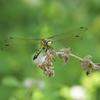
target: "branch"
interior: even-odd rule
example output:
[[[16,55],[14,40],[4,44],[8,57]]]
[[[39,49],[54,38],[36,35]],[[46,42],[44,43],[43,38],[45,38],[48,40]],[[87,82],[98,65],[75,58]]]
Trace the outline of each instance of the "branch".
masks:
[[[69,59],[69,55],[70,56],[77,58],[80,62],[83,62],[78,66],[82,66],[83,70],[87,71],[86,72],[87,77],[90,73],[91,75],[92,69],[92,68],[97,70],[100,71],[99,67],[100,69],[100,63],[93,63],[91,60],[92,56],[90,55],[86,55],[88,56],[84,57],[84,59],[81,58],[71,53],[72,51],[73,50],[69,47],[70,48],[64,48],[59,50],[59,52],[55,52],[54,50],[49,50],[44,54],[45,56],[45,58],[42,64],[39,64],[38,67],[43,70],[44,70],[44,74],[46,74],[46,76],[53,77],[54,77],[54,66],[53,68],[52,64],[53,66],[52,59],[54,60],[54,54],[56,54],[58,58],[59,57],[61,59],[65,60],[64,61],[63,65],[67,63]]]

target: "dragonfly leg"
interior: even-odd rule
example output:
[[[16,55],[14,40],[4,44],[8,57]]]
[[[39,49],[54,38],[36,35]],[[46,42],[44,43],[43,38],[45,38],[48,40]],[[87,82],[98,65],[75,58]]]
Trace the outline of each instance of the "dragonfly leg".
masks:
[[[53,47],[51,47],[51,50],[53,50]]]
[[[47,53],[47,49],[48,50],[46,47],[45,53]]]
[[[50,48],[46,48],[45,52],[46,54],[47,50],[51,49],[52,51],[53,49],[51,46]]]

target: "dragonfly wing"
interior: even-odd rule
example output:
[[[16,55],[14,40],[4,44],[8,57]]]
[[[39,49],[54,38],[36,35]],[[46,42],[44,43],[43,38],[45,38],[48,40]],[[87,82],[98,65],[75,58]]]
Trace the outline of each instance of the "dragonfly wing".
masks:
[[[39,49],[38,48],[38,47],[36,43],[32,43],[30,44],[7,44],[2,47],[1,50],[9,52],[13,52],[20,53],[29,52],[33,52]],[[37,43],[38,43],[38,42],[37,41]]]
[[[38,46],[38,44],[40,44],[41,39],[27,38],[18,38],[14,37],[10,37],[6,39],[5,42],[10,43],[5,45],[1,48],[3,51],[14,52],[22,52],[20,53],[25,52],[31,52],[32,50],[32,52],[36,50],[37,50]]]
[[[88,29],[85,27],[81,27],[67,32],[65,33],[60,34],[50,37],[51,38],[48,38],[53,40],[53,45],[58,45],[56,46],[60,49],[62,47],[67,47],[71,45],[72,44],[76,43],[81,40],[82,40],[82,37],[80,36],[81,34],[82,33],[86,31]]]
[[[20,38],[14,37],[10,37],[6,39],[5,42],[12,44],[25,43],[33,43],[39,41],[41,41],[41,39],[28,38]]]

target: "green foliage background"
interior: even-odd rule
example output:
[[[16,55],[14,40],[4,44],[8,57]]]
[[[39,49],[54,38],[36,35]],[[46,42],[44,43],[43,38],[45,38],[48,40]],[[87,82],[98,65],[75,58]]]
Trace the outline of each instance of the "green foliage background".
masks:
[[[73,50],[72,54],[73,53],[83,58],[87,55],[91,55],[93,57],[92,60],[93,62],[98,63],[100,62],[100,27],[100,0],[0,0],[0,47],[1,47],[5,44],[4,41],[7,38],[11,36],[17,37],[32,38],[42,38],[65,32],[82,26],[88,27],[88,31],[83,34],[82,33],[83,40],[80,42],[72,46]],[[82,100],[100,100],[100,72],[93,70],[93,73],[88,77],[79,65],[81,63],[76,59],[72,57],[71,57],[66,65],[63,65],[63,61],[60,59],[56,58],[56,62],[53,61],[53,64],[55,72],[55,76],[52,78],[50,78],[44,75],[42,70],[38,68],[36,63],[32,62],[32,57],[34,53],[33,51],[33,54],[29,53],[22,54],[10,53],[2,51],[0,51],[0,100],[76,100],[69,94],[71,94],[71,90],[73,86],[80,86],[82,87],[84,92],[84,97],[83,95]],[[25,83],[25,79],[28,83],[32,81],[34,83],[31,87],[23,85]],[[79,100],[81,99],[76,99]]]

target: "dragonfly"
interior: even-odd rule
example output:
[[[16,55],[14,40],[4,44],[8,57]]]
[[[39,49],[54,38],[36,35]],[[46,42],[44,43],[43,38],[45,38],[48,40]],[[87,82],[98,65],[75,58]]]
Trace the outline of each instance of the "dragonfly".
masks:
[[[11,52],[19,52],[17,53],[21,52],[19,53],[28,52],[32,52],[36,51],[36,52],[33,57],[33,61],[34,60],[38,57],[41,52],[41,51],[45,50],[46,53],[48,51],[46,50],[53,49],[54,49],[53,46],[57,46],[55,48],[61,49],[59,48],[67,47],[74,43],[76,43],[81,40],[82,40],[82,37],[80,35],[87,30],[89,29],[86,27],[79,27],[79,28],[63,33],[52,36],[48,38],[41,39],[35,38],[24,38],[10,37],[5,40],[5,42],[9,43],[5,45],[1,48],[1,50]],[[39,51],[37,48],[40,48]],[[39,43],[39,47],[38,46]]]

